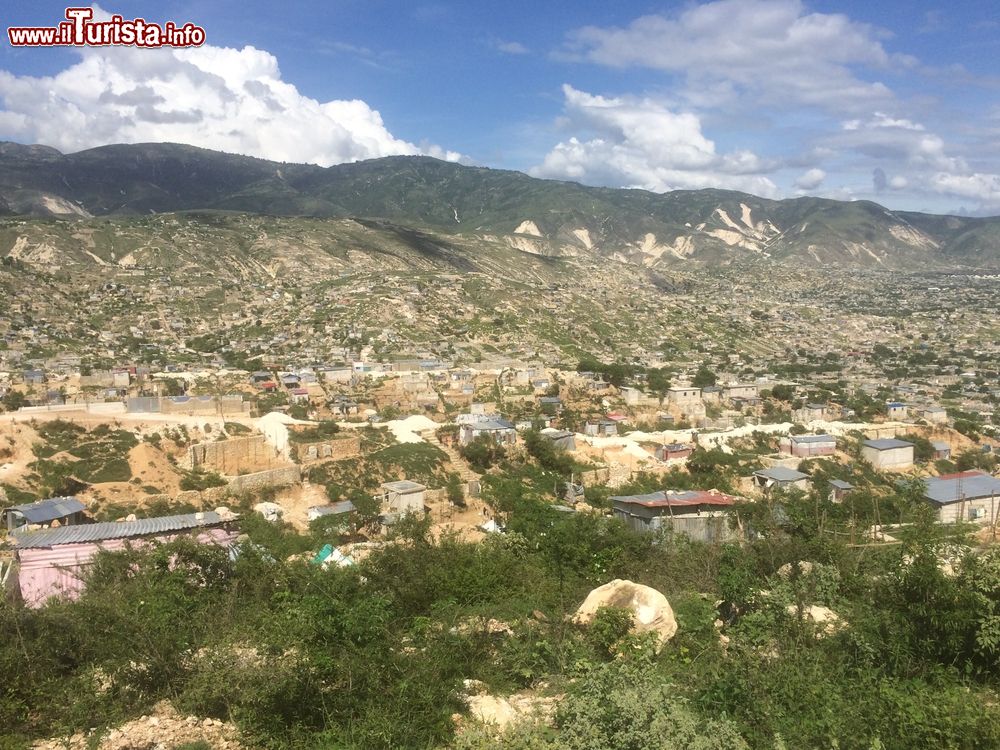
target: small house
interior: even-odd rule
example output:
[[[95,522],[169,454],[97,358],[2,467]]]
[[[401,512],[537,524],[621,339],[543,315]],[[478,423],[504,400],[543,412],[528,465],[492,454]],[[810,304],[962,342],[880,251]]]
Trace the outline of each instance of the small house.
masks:
[[[467,445],[477,438],[485,435],[497,445],[513,445],[516,441],[516,430],[513,423],[499,417],[480,418],[475,422],[460,424],[459,441],[461,446]]]
[[[230,547],[240,533],[229,524],[237,517],[221,508],[214,512],[210,511],[129,521],[73,525],[36,531],[19,530],[14,536],[14,552],[18,563],[17,584],[24,602],[30,607],[38,607],[53,596],[77,597],[84,588],[84,573],[95,556],[102,550],[119,551],[130,545],[172,541],[181,535],[190,534],[200,543]]]
[[[54,524],[58,526],[71,526],[83,523],[85,506],[75,496],[66,496],[47,499],[31,503],[18,505],[4,509],[1,513],[6,527],[10,532],[28,525],[34,525],[45,526]]]
[[[392,482],[383,483],[380,488],[381,492],[382,510],[397,517],[411,513],[424,513],[426,486],[409,480],[401,480]]]
[[[702,393],[701,389],[693,386],[681,386],[680,385],[670,387],[667,392],[667,401],[682,408],[702,403]]]
[[[898,420],[902,420],[906,418],[908,414],[908,408],[904,403],[898,402],[890,402],[886,404],[886,412],[889,419]]]
[[[663,461],[667,461],[686,458],[692,453],[692,446],[681,443],[674,443],[661,445],[656,447],[654,454],[657,459]]]
[[[764,492],[768,493],[776,489],[788,490],[793,489],[799,489],[805,491],[809,490],[809,476],[796,470],[781,466],[776,466],[755,472],[752,478],[755,485]]]
[[[925,479],[925,499],[936,509],[939,521],[945,523],[968,521],[983,523],[995,523],[1000,509],[1000,479],[978,470],[971,470]]]
[[[351,518],[356,511],[354,504],[349,499],[341,502],[317,506],[310,507],[307,512],[307,519],[311,522],[320,518],[335,517],[339,517],[347,521]]]
[[[555,448],[563,450],[572,451],[576,449],[575,440],[575,434],[570,431],[547,428],[540,431],[540,435],[551,442]]]
[[[914,444],[896,439],[879,439],[865,440],[862,444],[862,457],[870,463],[875,469],[904,469],[912,466],[914,459]]]
[[[616,436],[618,427],[617,422],[607,419],[591,420],[585,424],[584,433],[589,436],[610,437]]]
[[[950,459],[951,455],[951,447],[949,443],[942,441],[932,441],[932,445],[934,452],[933,456],[935,460],[940,459]]]
[[[833,479],[829,481],[830,491],[828,498],[832,503],[841,503],[845,498],[855,487],[844,480]]]
[[[795,435],[782,437],[779,441],[779,450],[783,453],[798,457],[821,456],[833,455],[836,450],[836,439],[829,435],[824,434],[820,435]]]
[[[656,532],[662,530],[685,534],[695,540],[711,542],[725,541],[734,537],[734,533],[729,524],[727,510],[739,499],[714,490],[706,491],[660,491],[643,495],[611,496],[614,517],[621,520],[635,532]]]

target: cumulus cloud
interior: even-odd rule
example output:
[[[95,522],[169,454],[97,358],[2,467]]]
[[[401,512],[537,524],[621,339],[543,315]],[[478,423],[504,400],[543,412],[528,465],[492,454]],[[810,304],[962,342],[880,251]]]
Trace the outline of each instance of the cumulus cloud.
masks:
[[[885,69],[916,64],[912,58],[889,54],[882,45],[883,33],[871,26],[851,20],[845,14],[809,13],[800,0],[722,0],[687,7],[677,14],[643,16],[624,27],[585,27],[571,32],[559,56],[615,67],[643,67],[685,75],[690,97],[702,97],[707,90],[712,97],[745,95],[773,106],[813,105],[838,111],[864,110],[893,99],[891,91],[881,82],[864,80],[856,72],[857,68]]]
[[[814,190],[820,186],[826,177],[826,172],[818,168],[811,168],[797,178],[794,185],[801,190],[807,191]]]
[[[565,118],[564,126],[575,133],[569,139],[558,143],[530,173],[535,176],[574,180],[592,184],[643,188],[659,192],[680,188],[724,187],[772,197],[777,192],[774,183],[762,174],[772,166],[752,152],[744,150],[721,154],[716,151],[715,144],[703,134],[700,119],[693,113],[672,111],[660,102],[647,98],[598,96],[578,90],[568,84],[563,86]]]
[[[44,143],[68,152],[110,143],[177,142],[276,160],[326,165],[389,155],[424,153],[456,161],[461,155],[435,146],[418,146],[395,136],[387,129],[379,113],[362,100],[335,100],[322,102],[304,95],[283,79],[274,55],[250,46],[238,49],[207,46],[189,49],[82,48],[79,61],[51,77],[18,76],[0,70],[0,132],[18,141]]]

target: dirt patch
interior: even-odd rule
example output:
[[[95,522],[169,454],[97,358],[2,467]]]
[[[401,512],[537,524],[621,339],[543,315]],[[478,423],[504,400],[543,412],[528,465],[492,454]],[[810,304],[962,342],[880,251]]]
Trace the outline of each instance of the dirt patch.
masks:
[[[32,747],[36,750],[109,750],[155,750],[159,748],[171,748],[196,743],[203,743],[216,750],[241,750],[237,727],[216,719],[200,718],[192,716],[184,717],[177,713],[169,703],[165,701],[155,705],[152,714],[141,717],[109,731],[98,741],[81,733],[68,738],[52,739],[35,743]]]

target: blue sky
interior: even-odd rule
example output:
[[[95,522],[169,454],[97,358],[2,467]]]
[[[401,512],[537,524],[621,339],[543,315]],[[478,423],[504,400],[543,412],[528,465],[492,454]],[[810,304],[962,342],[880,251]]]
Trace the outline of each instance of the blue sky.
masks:
[[[365,0],[282,3],[107,0],[101,10],[154,21],[196,22],[207,30],[207,46],[187,51],[116,49],[89,50],[0,48],[0,139],[47,143],[67,152],[111,142],[171,140],[280,160],[326,164],[398,153],[420,153],[592,184],[653,189],[725,187],[777,198],[806,194],[869,199],[900,209],[1000,214],[1000,27],[994,2],[802,2],[798,0],[718,0],[714,2],[434,2],[424,4]],[[52,25],[63,18],[64,3],[7,0],[3,25]]]

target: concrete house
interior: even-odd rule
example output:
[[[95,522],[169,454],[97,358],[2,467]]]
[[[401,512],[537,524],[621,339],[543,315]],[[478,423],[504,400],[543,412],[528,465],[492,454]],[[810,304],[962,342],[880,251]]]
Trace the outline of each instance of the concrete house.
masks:
[[[738,400],[753,401],[759,398],[759,386],[753,382],[748,384],[731,384],[723,387],[723,397],[729,401]]]
[[[677,385],[668,389],[667,394],[667,401],[682,408],[702,403],[702,393],[700,388],[689,386],[683,386]]]
[[[692,453],[692,446],[681,443],[674,443],[657,446],[654,453],[655,457],[659,460],[663,461],[667,461],[686,458]]]
[[[844,480],[833,479],[829,481],[830,491],[828,498],[831,502],[837,503],[841,503],[845,498],[855,487]]]
[[[476,421],[460,425],[459,438],[460,445],[467,445],[480,436],[485,435],[498,445],[513,445],[516,441],[516,430],[513,423],[499,417],[482,417]]]
[[[685,534],[695,540],[711,542],[725,541],[736,536],[729,525],[727,511],[739,498],[712,491],[661,491],[643,495],[611,496],[614,517],[623,521],[633,530],[639,532],[654,532],[665,530]]]
[[[400,516],[412,513],[424,513],[426,487],[421,484],[407,480],[398,481],[383,483],[380,487],[381,491],[382,509],[390,515]]]
[[[562,450],[572,451],[576,449],[575,442],[575,436],[573,432],[565,430],[560,430],[549,428],[542,429],[539,435],[552,442],[553,446]]]
[[[589,436],[598,436],[602,437],[611,436],[616,436],[618,432],[618,425],[616,421],[605,419],[600,420],[593,420],[589,421],[585,424],[584,433]]]
[[[934,459],[950,459],[951,455],[951,447],[949,443],[942,441],[932,441],[932,446],[934,450]]]
[[[776,489],[799,489],[807,492],[809,488],[809,475],[780,465],[755,472],[752,478],[754,485],[767,494]]]
[[[862,457],[870,463],[875,469],[904,469],[912,466],[914,458],[914,444],[896,439],[879,439],[867,440],[862,443]]]
[[[886,404],[886,412],[889,419],[898,420],[904,420],[908,415],[908,409],[906,405],[900,402],[890,402]]]
[[[1000,479],[978,470],[962,472],[925,479],[925,497],[937,511],[939,521],[943,523],[966,521],[988,524],[996,522],[1000,508]]]
[[[948,420],[948,415],[946,409],[942,407],[932,406],[922,408],[918,413],[918,416],[930,424],[945,424]]]
[[[795,435],[782,437],[779,441],[779,450],[783,453],[794,456],[803,457],[833,455],[836,450],[836,439],[829,435],[822,435]]]

